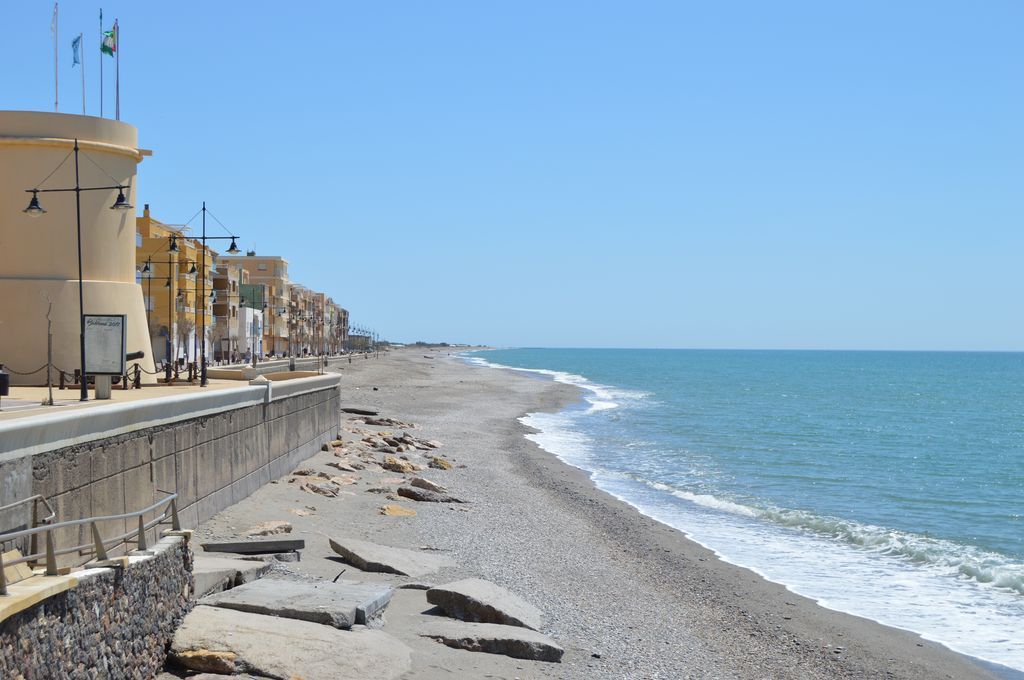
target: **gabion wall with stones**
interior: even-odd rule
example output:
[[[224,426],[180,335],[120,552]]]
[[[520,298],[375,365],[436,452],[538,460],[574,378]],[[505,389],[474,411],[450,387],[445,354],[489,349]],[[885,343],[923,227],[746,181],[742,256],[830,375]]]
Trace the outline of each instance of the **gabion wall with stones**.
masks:
[[[193,588],[191,548],[181,536],[162,538],[153,548],[154,556],[130,565],[127,569],[108,569],[82,577],[76,587],[47,599],[0,623],[0,678],[16,680],[51,680],[66,679],[112,680],[119,679],[148,680],[155,677],[163,665],[167,649],[175,630],[191,606]]]

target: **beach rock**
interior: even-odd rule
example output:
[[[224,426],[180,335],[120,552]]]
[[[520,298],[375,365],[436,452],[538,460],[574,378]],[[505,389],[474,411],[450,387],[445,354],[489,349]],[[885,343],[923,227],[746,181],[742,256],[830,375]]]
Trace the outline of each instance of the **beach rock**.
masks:
[[[340,486],[352,485],[357,483],[360,479],[358,477],[351,475],[343,475],[339,476],[334,476],[330,477],[329,481]]]
[[[330,442],[329,441],[330,446],[335,448],[339,447],[343,447],[345,445],[344,441],[340,440],[341,439],[337,439]]]
[[[416,577],[435,572],[444,567],[453,566],[451,560],[442,556],[403,548],[391,547],[354,539],[329,539],[331,548],[348,563],[363,571],[387,573]]]
[[[321,446],[321,451],[328,451],[330,450],[330,446],[326,443]]]
[[[321,495],[330,498],[336,498],[340,492],[340,487],[332,483],[324,483],[308,482],[300,485],[300,490]]]
[[[434,449],[440,448],[442,445],[440,442],[433,440],[426,441],[420,440],[423,444],[429,448]]]
[[[384,427],[394,427],[398,429],[415,429],[415,424],[406,423],[390,418],[383,417],[379,418],[375,417],[365,417],[363,420],[365,424],[373,426]]]
[[[259,578],[268,571],[269,565],[262,562],[224,557],[211,556],[201,553],[196,553],[193,558],[193,564],[194,592],[197,599],[202,597],[212,592],[216,592],[244,584]]]
[[[535,630],[541,627],[542,611],[513,593],[491,582],[475,578],[469,578],[433,588],[427,591],[427,601],[439,607],[449,615],[465,621],[519,626]]]
[[[464,501],[444,493],[440,493],[424,488],[405,486],[397,488],[397,494],[402,497],[421,502],[450,503],[448,502],[461,503]]]
[[[404,473],[410,473],[418,471],[419,467],[407,461],[403,461],[393,456],[390,455],[386,457],[381,465],[384,469],[395,472]]]
[[[416,511],[399,505],[391,504],[387,504],[379,507],[379,514],[387,516],[404,517],[410,517],[418,515]],[[393,496],[388,494],[387,499],[390,500],[398,500]]]
[[[438,456],[435,456],[430,459],[429,466],[431,468],[445,470],[451,470],[453,466],[450,462],[445,459]]]
[[[440,620],[421,625],[417,632],[420,636],[434,639],[450,647],[470,651],[504,655],[520,659],[553,662],[560,662],[565,651],[545,635],[524,628],[485,623],[469,623],[458,621],[446,621]]]
[[[199,603],[245,612],[307,621],[349,630],[355,624],[366,625],[379,619],[390,601],[394,590],[386,586],[345,581],[300,582],[277,579],[262,579],[235,588],[228,591],[207,596]]]
[[[274,520],[255,525],[244,534],[248,537],[267,536],[288,533],[292,532],[292,526],[289,522],[280,520]]]
[[[225,678],[230,678],[230,680],[263,680],[248,674],[238,674],[226,675],[218,673],[201,673],[196,675],[189,675],[187,680],[225,680]],[[179,676],[168,674],[158,675],[155,680],[180,680]]]
[[[378,411],[349,407],[344,407],[339,410],[345,413],[360,415],[365,416],[375,416],[380,415]]]
[[[326,464],[339,470],[349,472],[356,472],[356,468],[353,468],[351,464],[339,461],[330,461],[326,463]]]
[[[295,508],[289,509],[289,513],[290,512],[299,516],[311,516],[315,514],[315,508],[311,508],[309,505],[305,508]]]
[[[410,650],[399,640],[379,630],[344,631],[310,622],[242,612],[208,606],[198,606],[188,614],[174,636],[169,655],[172,662],[189,670],[222,673],[247,672],[258,677],[279,678],[301,678],[305,680],[362,680],[369,677],[387,679],[398,678],[411,669]]]
[[[438,493],[446,493],[448,489],[430,480],[420,477],[413,477],[409,482],[410,485],[416,487],[429,490]]]

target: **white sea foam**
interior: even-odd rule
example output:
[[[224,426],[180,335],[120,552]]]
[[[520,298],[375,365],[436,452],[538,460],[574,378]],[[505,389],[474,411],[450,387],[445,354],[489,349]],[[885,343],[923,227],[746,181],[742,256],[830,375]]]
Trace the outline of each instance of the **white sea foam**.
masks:
[[[601,457],[609,454],[579,427],[579,419],[616,406],[621,400],[646,396],[592,383],[582,376],[542,369],[520,369],[496,364],[477,357],[466,357],[472,364],[537,373],[586,390],[589,409],[529,414],[520,421],[537,431],[526,437],[568,463],[589,471],[596,485],[653,518],[678,529],[728,562],[743,566],[825,606],[916,632],[962,653],[1024,671],[1024,640],[1019,633],[1024,616],[1024,566],[992,553],[947,541],[785,508],[758,507],[608,469]]]
[[[471,364],[493,368],[510,370],[546,376],[554,381],[578,387],[584,390],[584,397],[589,405],[588,413],[618,408],[622,400],[640,399],[649,396],[646,392],[616,388],[595,383],[582,376],[566,372],[544,369],[524,368],[509,366],[489,361],[482,357],[470,354],[461,356]]]

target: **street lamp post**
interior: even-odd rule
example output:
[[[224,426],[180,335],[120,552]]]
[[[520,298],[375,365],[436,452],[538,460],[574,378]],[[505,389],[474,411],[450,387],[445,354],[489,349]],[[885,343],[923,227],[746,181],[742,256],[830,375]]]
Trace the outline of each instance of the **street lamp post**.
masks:
[[[124,194],[125,189],[131,190],[129,185],[116,185],[97,187],[84,187],[80,186],[79,167],[79,143],[76,137],[73,148],[75,171],[75,186],[71,188],[63,188],[41,189],[37,187],[25,191],[33,194],[29,204],[23,212],[32,217],[38,217],[47,212],[39,204],[38,193],[75,192],[79,303],[80,329],[80,401],[88,401],[88,388],[86,374],[85,328],[83,270],[82,257],[81,214],[80,195],[82,191],[103,191],[118,190],[118,196],[110,209],[120,211],[132,210],[133,206],[127,200]]]
[[[228,254],[236,254],[240,252],[236,244],[237,235],[223,236],[206,236],[206,218],[207,210],[205,200],[202,205],[202,233],[200,240],[202,245],[201,262],[201,299],[205,299],[205,282],[207,277],[206,262],[206,241],[211,240],[226,240],[230,239],[231,243],[227,250]],[[205,340],[206,308],[204,303],[201,316],[201,330],[202,342],[200,346],[200,386],[208,386],[207,375]],[[172,235],[169,250],[177,252],[176,235]]]

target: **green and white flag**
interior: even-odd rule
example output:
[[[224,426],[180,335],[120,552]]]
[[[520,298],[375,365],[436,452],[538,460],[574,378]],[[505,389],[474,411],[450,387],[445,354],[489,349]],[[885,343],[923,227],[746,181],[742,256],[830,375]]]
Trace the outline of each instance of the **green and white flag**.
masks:
[[[114,56],[117,50],[117,26],[116,25],[109,31],[104,31],[100,49],[102,53],[110,56]]]

